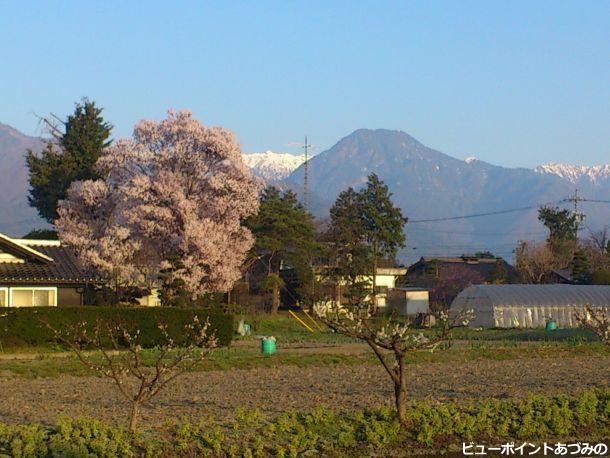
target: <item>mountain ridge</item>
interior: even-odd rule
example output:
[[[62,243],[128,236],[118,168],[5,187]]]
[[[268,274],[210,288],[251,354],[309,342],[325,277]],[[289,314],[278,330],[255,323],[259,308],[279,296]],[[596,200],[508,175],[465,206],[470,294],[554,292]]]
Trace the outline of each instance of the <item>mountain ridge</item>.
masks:
[[[428,147],[404,131],[384,129],[359,129],[341,138],[334,146],[309,159],[310,211],[320,218],[327,218],[329,209],[339,192],[350,186],[358,188],[364,184],[369,173],[377,173],[389,186],[395,202],[412,221],[426,219],[451,218],[443,223],[409,223],[406,229],[408,248],[400,254],[411,259],[424,255],[430,256],[457,255],[487,250],[510,258],[516,241],[522,238],[544,238],[545,230],[536,218],[536,206],[545,203],[557,204],[574,191],[574,186],[591,199],[610,199],[610,165],[589,167],[560,164],[548,164],[531,169],[502,167],[471,157],[462,160]],[[0,232],[19,237],[34,227],[45,227],[44,223],[27,204],[28,182],[24,154],[28,147],[40,152],[44,145],[44,139],[27,136],[8,126],[0,123]],[[269,184],[292,189],[301,196],[303,188],[303,156],[266,151],[257,153],[244,154],[244,160],[254,173]],[[589,215],[586,221],[592,229],[610,222],[610,207],[583,208]],[[516,212],[485,218],[455,218],[461,216],[531,206],[531,211]]]
[[[289,153],[279,153],[268,150],[264,152],[252,153],[244,153],[243,157],[246,164],[253,172],[257,176],[267,181],[277,182],[283,180],[306,160],[304,155],[293,155]]]
[[[603,164],[591,166],[587,166],[568,164],[555,163],[551,162],[546,164],[535,167],[534,170],[539,173],[555,174],[575,184],[577,184],[583,180],[587,180],[593,184],[597,184],[602,181],[606,180],[610,180],[610,164]]]
[[[44,148],[44,139],[23,134],[13,127],[0,123],[0,232],[9,235],[21,235],[34,228],[47,227],[46,223],[38,217],[36,210],[29,206],[27,198],[29,191],[28,173],[25,161],[25,154],[28,149],[38,152]]]
[[[310,209],[316,216],[325,217],[338,193],[350,186],[358,188],[365,183],[368,175],[374,172],[390,187],[395,202],[411,220],[453,218],[445,222],[408,224],[406,228],[408,248],[400,254],[408,257],[454,255],[489,250],[510,258],[518,238],[544,238],[544,228],[537,219],[537,206],[546,203],[557,204],[573,192],[575,185],[557,174],[537,172],[527,168],[506,168],[478,160],[461,160],[427,147],[405,132],[382,129],[369,130],[359,129],[338,141],[335,145],[313,158],[309,164]],[[284,181],[299,194],[302,190],[303,166],[300,166]],[[607,207],[592,213],[588,221],[594,227],[610,221],[610,212]],[[462,216],[516,208],[528,208],[528,211],[509,213],[486,218],[454,218]],[[610,182],[605,186],[588,186],[586,190],[594,198],[610,195]]]

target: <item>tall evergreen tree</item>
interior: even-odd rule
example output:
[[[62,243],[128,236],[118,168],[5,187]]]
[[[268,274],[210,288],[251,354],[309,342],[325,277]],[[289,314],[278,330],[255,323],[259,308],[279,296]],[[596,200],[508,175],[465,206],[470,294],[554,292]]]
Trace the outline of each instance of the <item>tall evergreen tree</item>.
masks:
[[[363,303],[370,294],[372,271],[372,258],[370,248],[367,244],[362,221],[362,208],[360,195],[351,187],[341,193],[330,210],[330,224],[325,237],[330,244],[329,253],[331,260],[328,275],[335,285],[335,295],[336,299],[346,298],[348,303],[353,306]]]
[[[36,208],[40,216],[52,224],[58,218],[57,209],[58,201],[65,198],[67,190],[73,181],[99,178],[94,167],[104,148],[111,144],[110,137],[112,126],[102,118],[103,109],[96,106],[95,102],[85,99],[77,103],[74,112],[58,127],[53,126],[50,122],[52,138],[40,155],[28,150],[26,154],[26,162],[29,168],[30,186],[30,194],[28,198],[30,205]]]
[[[402,214],[401,210],[393,204],[388,186],[380,180],[376,174],[370,174],[366,186],[360,191],[361,219],[363,225],[364,235],[371,250],[373,266],[373,289],[374,307],[377,308],[376,282],[376,273],[379,261],[385,258],[395,258],[398,249],[405,247],[405,238],[403,230],[407,220]]]
[[[561,209],[557,207],[543,206],[538,210],[538,219],[549,229],[548,242],[552,245],[556,245],[562,242],[575,242],[577,238],[578,220],[576,215],[566,209]]]
[[[395,257],[398,249],[405,246],[405,239],[403,229],[407,219],[403,217],[401,210],[392,203],[391,194],[387,186],[374,173],[368,177],[367,185],[358,193],[351,188],[341,193],[331,210],[331,222],[328,235],[337,257],[337,275],[339,283],[344,282],[348,283],[353,302],[363,298],[363,294],[370,295],[371,286],[374,292],[372,296],[375,308],[377,307],[376,282],[376,272],[380,260]]]
[[[294,269],[299,287],[297,291],[301,299],[308,299],[314,280],[312,262],[318,248],[315,238],[315,228],[313,218],[298,201],[296,195],[291,190],[282,194],[276,187],[269,187],[263,191],[258,214],[248,219],[246,224],[252,232],[256,239],[252,255],[265,267],[265,276],[259,286],[271,293],[272,301],[272,313],[276,313],[280,304],[280,291],[284,283],[280,276],[281,269],[285,266]]]
[[[589,284],[591,281],[591,274],[589,262],[587,257],[584,251],[579,249],[575,251],[573,259],[570,266],[571,268],[571,274],[573,282],[577,284]]]

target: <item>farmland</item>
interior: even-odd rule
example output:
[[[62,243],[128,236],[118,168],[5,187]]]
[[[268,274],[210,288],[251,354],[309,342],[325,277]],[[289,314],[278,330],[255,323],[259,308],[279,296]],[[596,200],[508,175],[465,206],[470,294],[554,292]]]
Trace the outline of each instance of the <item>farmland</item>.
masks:
[[[391,409],[393,386],[367,346],[329,332],[310,333],[285,314],[277,317],[251,317],[255,332],[278,337],[278,352],[270,357],[261,355],[258,340],[254,337],[239,338],[228,348],[219,348],[201,364],[171,385],[141,411],[141,428],[145,431],[157,431],[178,420],[194,422],[213,416],[219,424],[227,425],[246,410],[270,421],[286,412],[309,412],[319,407],[336,414],[374,409]],[[488,400],[523,400],[532,395],[559,396],[577,396],[590,390],[610,388],[610,349],[579,329],[548,334],[543,331],[505,330],[468,331],[457,330],[449,348],[436,352],[418,351],[408,357],[410,401],[450,403],[459,407]],[[94,418],[110,425],[125,423],[125,404],[110,380],[98,377],[86,370],[73,355],[57,348],[5,348],[0,358],[0,391],[3,397],[0,415],[7,424],[36,423],[53,426],[59,418]],[[142,353],[153,362],[155,349]],[[593,438],[608,430],[590,432]]]

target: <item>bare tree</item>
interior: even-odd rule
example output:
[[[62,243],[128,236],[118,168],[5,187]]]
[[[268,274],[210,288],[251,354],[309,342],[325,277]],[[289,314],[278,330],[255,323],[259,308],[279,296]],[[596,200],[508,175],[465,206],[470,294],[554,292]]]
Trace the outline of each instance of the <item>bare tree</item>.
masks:
[[[600,230],[590,232],[589,240],[594,247],[602,254],[608,254],[608,249],[610,246],[609,226],[605,226]]]
[[[575,318],[582,327],[595,333],[599,337],[601,341],[610,346],[610,311],[602,307],[595,309],[586,304],[584,310],[575,312],[574,314]]]
[[[46,321],[41,319],[42,323],[52,332],[58,342],[66,346],[74,352],[80,362],[86,367],[101,376],[112,379],[121,394],[131,405],[129,417],[129,427],[132,432],[136,431],[140,407],[154,397],[173,380],[191,370],[199,363],[216,347],[217,340],[209,330],[210,326],[208,319],[202,324],[196,315],[192,322],[185,325],[183,336],[185,344],[178,345],[169,334],[166,325],[158,324],[163,343],[157,349],[152,362],[146,364],[143,357],[139,330],[132,331],[128,325],[111,323],[97,319],[90,333],[86,322],[79,323],[64,331],[57,330]]]
[[[516,248],[516,267],[523,282],[536,284],[545,283],[549,281],[550,276],[554,270],[562,269],[568,267],[573,257],[574,249],[572,245],[566,243],[560,246],[558,242],[556,249],[552,249],[549,244],[543,243],[529,242],[521,241]]]
[[[610,232],[608,226],[606,226],[602,229],[597,231],[591,231],[589,237],[583,241],[583,248],[589,261],[590,266],[592,271],[606,270],[610,269]]]
[[[414,351],[426,349],[431,351],[439,347],[441,343],[449,339],[449,330],[456,325],[466,326],[472,318],[472,310],[465,311],[454,317],[450,325],[449,316],[442,311],[440,315],[440,323],[435,333],[426,335],[422,332],[413,332],[411,323],[387,319],[381,324],[382,318],[373,316],[374,305],[370,304],[357,307],[345,307],[334,302],[318,303],[314,308],[315,314],[328,326],[336,332],[364,341],[369,345],[390,377],[394,385],[395,403],[400,424],[404,426],[407,424],[407,377],[406,356]]]

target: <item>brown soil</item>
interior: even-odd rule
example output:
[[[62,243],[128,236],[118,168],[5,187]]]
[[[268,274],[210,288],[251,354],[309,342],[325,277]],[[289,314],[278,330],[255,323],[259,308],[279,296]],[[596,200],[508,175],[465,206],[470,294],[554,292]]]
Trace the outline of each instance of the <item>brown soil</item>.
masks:
[[[149,426],[160,425],[165,420],[183,417],[193,419],[211,413],[220,418],[230,418],[237,408],[258,408],[263,414],[272,415],[291,409],[307,410],[319,404],[337,410],[391,405],[392,391],[389,379],[380,366],[371,365],[353,366],[333,366],[300,368],[291,366],[269,369],[236,370],[192,373],[185,376],[169,387],[142,412],[142,424]],[[610,357],[581,357],[565,359],[527,359],[504,361],[480,360],[457,364],[449,363],[411,365],[410,394],[417,399],[433,398],[458,400],[491,397],[503,398],[538,393],[548,394],[558,392],[575,393],[588,388],[610,386]],[[0,374],[0,422],[40,422],[52,424],[60,415],[95,417],[110,421],[124,421],[127,409],[111,380],[94,377],[63,377],[43,379],[24,379]]]

